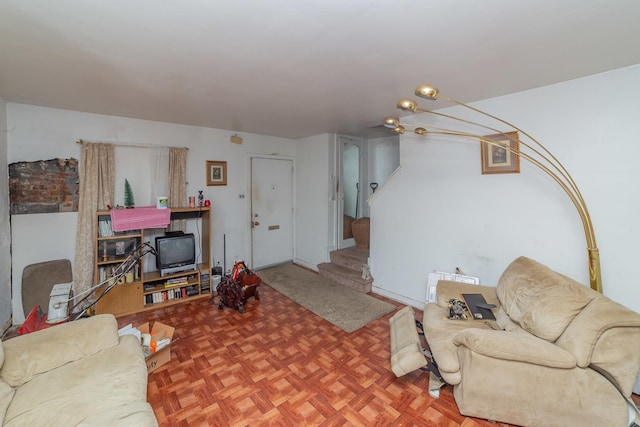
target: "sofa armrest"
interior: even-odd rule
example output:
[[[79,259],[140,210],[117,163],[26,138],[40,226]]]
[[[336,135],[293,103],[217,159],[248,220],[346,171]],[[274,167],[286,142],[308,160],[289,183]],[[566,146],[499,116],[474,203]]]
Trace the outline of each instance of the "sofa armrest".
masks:
[[[439,280],[436,288],[437,304],[442,307],[447,307],[450,299],[462,300],[461,294],[466,293],[481,293],[487,302],[500,307],[500,303],[497,297],[495,287],[471,284],[444,280]]]
[[[558,339],[556,343],[575,355],[579,367],[587,367],[591,362],[591,357],[600,337],[607,331],[613,328],[640,328],[640,315],[621,305],[605,297],[599,297],[590,302],[572,321]],[[624,342],[619,343],[624,346]]]
[[[564,348],[575,356],[578,366],[583,368],[592,365],[597,366],[600,371],[604,371],[615,380],[626,395],[630,395],[640,364],[640,354],[637,347],[640,342],[640,314],[633,311],[601,295],[592,301],[576,316],[555,343]]]
[[[108,314],[104,314],[59,325],[8,340],[2,343],[5,355],[5,360],[0,371],[0,378],[14,387],[20,386],[40,374],[51,370],[70,362],[98,353],[107,348],[117,345],[119,341],[117,323],[115,316]]]
[[[478,329],[468,329],[458,333],[454,338],[454,343],[459,346],[464,346],[475,352],[491,358],[528,363],[555,368],[563,368],[570,369],[576,367],[576,361],[572,354],[561,348],[547,341],[526,333],[509,332],[496,330]]]

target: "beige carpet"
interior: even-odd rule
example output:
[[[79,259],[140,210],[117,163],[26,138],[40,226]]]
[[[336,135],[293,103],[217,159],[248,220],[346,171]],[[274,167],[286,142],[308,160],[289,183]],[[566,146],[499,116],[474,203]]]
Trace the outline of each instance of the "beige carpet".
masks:
[[[348,332],[352,332],[366,325],[370,322],[394,310],[396,307],[388,303],[327,280],[315,273],[293,264],[287,264],[266,269],[255,271],[264,283],[326,320]]]

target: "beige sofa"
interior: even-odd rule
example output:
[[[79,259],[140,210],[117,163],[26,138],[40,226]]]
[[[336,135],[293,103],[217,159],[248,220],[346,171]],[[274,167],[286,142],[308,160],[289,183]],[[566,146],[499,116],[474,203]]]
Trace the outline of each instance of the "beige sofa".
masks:
[[[526,426],[627,426],[635,416],[628,403],[640,366],[640,315],[577,282],[525,257],[520,257],[508,266],[495,287],[440,281],[437,287],[437,302],[425,305],[423,322],[426,339],[444,381],[452,385],[455,399],[461,414]],[[480,320],[448,320],[448,304],[450,299],[461,299],[461,293],[482,293],[489,304],[495,304],[496,321]]]
[[[7,340],[0,344],[0,423],[4,426],[72,426],[83,425],[124,426],[158,426],[153,410],[146,401],[147,383],[147,369],[140,342],[133,336],[118,337],[117,322],[113,316],[105,314],[67,323]]]

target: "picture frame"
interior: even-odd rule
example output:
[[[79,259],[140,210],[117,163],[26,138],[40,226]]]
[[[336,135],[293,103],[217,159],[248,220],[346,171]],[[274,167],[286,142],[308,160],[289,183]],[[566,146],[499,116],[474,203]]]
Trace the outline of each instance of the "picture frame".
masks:
[[[516,173],[520,173],[519,139],[518,133],[514,131],[484,136],[480,142],[481,156],[481,170],[482,174],[493,174]]]
[[[207,186],[227,186],[227,161],[206,161],[206,180]]]
[[[115,255],[117,256],[121,256],[125,255],[125,242],[123,241],[117,241],[115,245]]]

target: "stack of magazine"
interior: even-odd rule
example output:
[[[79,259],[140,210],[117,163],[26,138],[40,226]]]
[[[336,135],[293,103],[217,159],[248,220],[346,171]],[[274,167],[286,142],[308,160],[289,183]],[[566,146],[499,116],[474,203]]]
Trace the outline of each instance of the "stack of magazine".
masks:
[[[436,302],[436,288],[438,280],[443,280],[459,282],[478,285],[480,283],[480,279],[478,277],[470,276],[465,275],[456,273],[450,273],[439,271],[434,271],[428,274],[427,295],[427,302]]]

